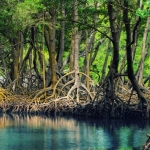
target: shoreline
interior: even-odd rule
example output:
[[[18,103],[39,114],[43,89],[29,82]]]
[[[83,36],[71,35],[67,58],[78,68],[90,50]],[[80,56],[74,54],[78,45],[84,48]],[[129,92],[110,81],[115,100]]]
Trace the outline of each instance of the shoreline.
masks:
[[[123,111],[122,110],[121,106],[119,107],[118,107],[117,111],[113,113],[111,109],[101,108],[98,103],[94,103],[94,104],[89,102],[85,104],[80,103],[78,104],[72,101],[63,101],[58,103],[54,102],[45,103],[23,102],[14,102],[0,103],[0,113],[13,114],[20,114],[47,115],[55,115],[75,116],[90,117],[106,119],[148,119],[150,119],[146,117],[147,115],[147,111],[130,108],[129,110],[129,108]]]

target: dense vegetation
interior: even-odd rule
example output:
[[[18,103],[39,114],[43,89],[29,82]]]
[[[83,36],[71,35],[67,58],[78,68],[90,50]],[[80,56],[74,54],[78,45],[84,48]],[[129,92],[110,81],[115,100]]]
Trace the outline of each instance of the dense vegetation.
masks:
[[[125,0],[36,0],[2,0],[0,4],[1,11],[0,12],[0,65],[1,89],[0,93],[1,107],[2,111],[12,111],[16,112],[21,111],[20,108],[28,112],[28,108],[34,112],[46,112],[55,109],[71,113],[108,117],[139,116],[149,118],[149,99],[150,75],[149,71],[150,67],[150,39],[149,29],[150,23],[150,1],[135,0],[131,1]]]

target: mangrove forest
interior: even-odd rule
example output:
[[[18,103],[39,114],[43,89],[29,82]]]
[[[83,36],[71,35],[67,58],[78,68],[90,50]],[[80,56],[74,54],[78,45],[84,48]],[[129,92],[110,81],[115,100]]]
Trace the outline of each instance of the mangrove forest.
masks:
[[[150,116],[150,27],[150,1],[148,0],[52,0],[1,0],[0,7],[0,113],[23,113],[40,114],[77,115],[90,117],[111,118],[133,118],[148,119]]]

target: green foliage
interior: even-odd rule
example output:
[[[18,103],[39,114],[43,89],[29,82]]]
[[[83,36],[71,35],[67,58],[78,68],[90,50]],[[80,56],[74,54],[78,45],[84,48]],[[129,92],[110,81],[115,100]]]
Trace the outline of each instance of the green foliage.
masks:
[[[11,29],[14,24],[11,22],[12,18],[12,16],[16,7],[15,8],[16,2],[12,1],[11,3],[9,0],[5,1],[3,1],[3,6],[1,2],[0,6],[1,4],[0,8],[1,6],[0,17],[0,30],[1,34],[6,35],[8,29]]]
[[[20,2],[16,0],[6,0],[1,3],[0,6],[1,4],[0,19],[0,32],[4,34],[2,35],[8,36],[8,33],[10,37],[11,33],[13,35],[19,30],[25,29],[28,26],[34,25],[40,22],[41,20],[40,16],[38,16],[38,12],[39,12],[45,9],[42,3],[42,0],[36,0],[32,1],[28,0],[20,1]],[[9,30],[9,34],[8,32]]]
[[[144,2],[143,3],[143,9],[138,8],[136,11],[136,15],[141,16],[139,17],[144,18],[150,16],[150,1],[148,0]]]
[[[107,4],[108,0],[83,0],[79,1],[78,11],[79,15],[79,21],[76,23],[72,22],[73,16],[73,0],[19,0],[21,1],[15,0],[1,0],[0,7],[1,8],[0,15],[0,34],[7,37],[12,38],[18,30],[22,30],[30,28],[33,25],[37,27],[38,26],[38,36],[41,37],[42,30],[42,26],[37,25],[45,24],[42,19],[44,10],[51,12],[53,9],[58,13],[56,27],[56,50],[59,46],[59,39],[61,27],[60,23],[64,19],[65,21],[65,49],[63,61],[67,59],[70,55],[71,43],[71,39],[72,29],[74,26],[78,26],[80,31],[82,31],[82,35],[80,47],[80,53],[84,52],[86,43],[85,30],[90,34],[96,29],[100,31],[96,33],[95,38],[93,45],[93,50],[100,39],[104,37],[103,33],[110,35],[110,25],[108,17],[108,12],[107,7],[104,5]],[[106,56],[106,52],[108,45],[108,40],[99,47],[97,55],[90,69],[90,76],[97,82],[99,82],[99,78],[102,74],[102,70],[104,62]],[[116,12],[120,12],[115,16],[119,21],[115,23],[119,28],[117,29],[121,30],[121,37],[119,43],[120,48],[119,53],[120,58],[119,65],[121,65],[122,60],[125,55],[126,37],[126,33],[122,30],[124,30],[124,26],[122,22],[123,18],[122,17],[122,10],[124,7],[119,6],[122,4],[120,0],[120,5],[114,5],[114,9],[116,9]],[[139,30],[142,34],[139,34],[139,40],[137,44],[136,52],[135,57],[133,64],[134,70],[136,73],[141,56],[141,50],[143,31],[145,27],[144,21],[147,19],[142,19],[142,24]],[[144,6],[143,9],[136,9],[136,15],[130,11],[130,16],[134,16],[131,19],[131,26],[135,24],[135,19],[137,15],[143,18],[150,16],[150,1],[148,0],[143,3]],[[145,61],[145,65],[144,76],[149,75],[150,63],[150,55],[149,53]],[[108,66],[110,64],[112,57],[112,49],[109,54],[108,61],[106,68],[106,73],[109,71]],[[84,54],[79,60],[80,69],[83,70],[84,64]],[[65,19],[62,16],[61,10],[64,6],[66,14]],[[136,4],[135,6],[128,5],[130,6],[129,10],[133,10],[138,5],[133,1],[131,2]],[[68,70],[69,66],[69,62],[64,69]],[[47,61],[48,61],[48,53],[45,53]],[[98,3],[98,8],[95,7],[96,2]],[[41,42],[41,39],[38,39],[38,43]],[[30,33],[27,34],[27,38]],[[93,56],[94,51],[91,55]]]
[[[15,12],[14,13],[13,18],[12,18],[14,23],[16,23],[19,27],[24,29],[25,28],[28,26],[34,25],[38,24],[41,20],[39,19],[41,19],[39,15],[38,14],[39,11],[43,11],[45,9],[42,3],[42,0],[36,0],[32,1],[28,0],[26,0],[23,2],[17,3]]]

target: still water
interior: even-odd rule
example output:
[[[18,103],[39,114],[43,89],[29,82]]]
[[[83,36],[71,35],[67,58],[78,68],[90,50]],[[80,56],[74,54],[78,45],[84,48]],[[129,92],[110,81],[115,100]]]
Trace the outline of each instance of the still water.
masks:
[[[149,122],[143,121],[145,122],[139,121],[126,121],[108,120],[92,119],[74,118],[58,117],[24,116],[13,115],[9,116],[5,114],[0,116],[0,150],[140,150],[142,146],[143,146],[147,139],[146,134],[150,132]]]

